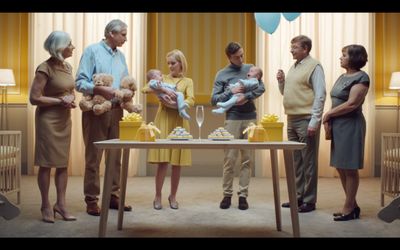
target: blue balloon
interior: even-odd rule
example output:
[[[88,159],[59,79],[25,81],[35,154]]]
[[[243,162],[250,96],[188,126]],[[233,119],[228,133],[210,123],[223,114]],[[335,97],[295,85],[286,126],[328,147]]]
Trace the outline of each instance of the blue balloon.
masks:
[[[282,14],[286,20],[290,22],[291,21],[295,20],[299,15],[300,17],[300,13],[282,13]]]
[[[281,13],[255,13],[255,19],[257,24],[261,29],[270,34],[272,34],[277,28],[279,24],[281,15],[279,14]]]

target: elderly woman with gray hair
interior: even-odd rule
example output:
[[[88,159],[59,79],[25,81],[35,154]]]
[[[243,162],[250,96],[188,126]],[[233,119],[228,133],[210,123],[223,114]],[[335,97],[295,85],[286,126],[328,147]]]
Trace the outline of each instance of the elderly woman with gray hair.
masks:
[[[54,223],[56,212],[66,221],[74,221],[77,217],[70,215],[66,208],[66,192],[68,176],[67,170],[71,140],[71,109],[75,108],[74,81],[71,65],[65,61],[66,58],[71,57],[75,48],[68,33],[61,31],[53,31],[47,38],[44,43],[45,50],[49,52],[50,58],[39,65],[36,70],[30,93],[30,103],[37,106],[35,117],[35,124],[36,128],[35,133],[36,138],[35,149],[35,166],[39,166],[38,179],[38,184],[41,194],[41,210],[43,222]],[[49,199],[49,192],[51,168],[56,168],[55,177],[55,181],[57,196],[57,200],[52,208]]]

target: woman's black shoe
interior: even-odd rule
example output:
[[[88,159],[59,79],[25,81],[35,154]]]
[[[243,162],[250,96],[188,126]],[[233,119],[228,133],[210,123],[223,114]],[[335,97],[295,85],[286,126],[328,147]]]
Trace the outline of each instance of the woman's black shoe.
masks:
[[[343,215],[343,214],[339,216],[335,217],[334,216],[334,221],[346,221],[350,220],[357,219],[359,218],[360,210],[360,208],[358,207],[354,208],[349,214]]]
[[[361,212],[360,206],[359,208],[358,206],[354,208],[355,216],[356,219],[359,219],[360,217],[360,210]]]
[[[355,216],[357,219],[359,218],[360,214],[360,206],[359,208],[358,206],[354,208]],[[336,212],[334,213],[333,214],[334,217],[336,217],[344,215],[340,212]]]

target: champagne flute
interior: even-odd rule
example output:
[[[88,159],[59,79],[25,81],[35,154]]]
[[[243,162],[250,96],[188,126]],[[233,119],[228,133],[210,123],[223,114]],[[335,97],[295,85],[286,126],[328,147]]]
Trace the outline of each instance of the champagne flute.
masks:
[[[204,121],[204,107],[203,105],[200,105],[196,106],[196,119],[199,129],[199,140],[201,140],[201,127]]]

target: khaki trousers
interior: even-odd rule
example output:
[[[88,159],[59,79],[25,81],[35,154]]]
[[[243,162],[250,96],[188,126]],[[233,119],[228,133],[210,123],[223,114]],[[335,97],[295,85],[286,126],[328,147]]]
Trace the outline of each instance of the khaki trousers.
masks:
[[[112,110],[101,115],[95,115],[92,111],[84,112],[82,114],[82,122],[83,136],[85,147],[85,164],[84,187],[85,202],[97,201],[100,194],[100,183],[99,168],[102,157],[103,150],[96,147],[93,142],[111,139],[119,138],[119,122],[123,115],[123,110],[119,108],[113,108]],[[121,152],[121,150],[112,149],[114,150],[106,150],[105,155],[105,162],[106,166],[114,167],[114,177],[112,181],[112,194],[117,195],[120,187]]]
[[[223,193],[224,197],[230,197],[233,195],[233,191],[234,167],[238,156],[239,150],[241,154],[241,162],[239,174],[239,190],[237,194],[241,197],[248,197],[248,190],[251,174],[251,169],[254,163],[253,161],[254,157],[254,150],[248,150],[228,149],[230,150],[225,150],[225,154],[223,170]],[[225,120],[225,129],[233,135],[235,139],[247,139],[247,135],[242,133],[247,127],[250,122],[256,123],[256,120],[252,119],[253,120]]]

